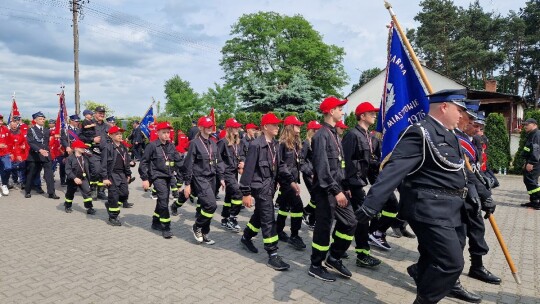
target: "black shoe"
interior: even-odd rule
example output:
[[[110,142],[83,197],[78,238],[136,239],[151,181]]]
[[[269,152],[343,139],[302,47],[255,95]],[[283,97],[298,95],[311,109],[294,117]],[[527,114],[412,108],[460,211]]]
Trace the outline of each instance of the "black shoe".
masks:
[[[381,262],[379,259],[375,258],[370,255],[367,255],[363,253],[359,253],[356,260],[356,265],[360,267],[367,267],[369,268],[378,266]]]
[[[220,200],[222,198],[218,195],[216,195],[215,198],[216,200]]]
[[[87,210],[87,214],[90,215],[94,215],[96,212],[96,210],[92,208],[88,208]]]
[[[288,270],[290,267],[290,265],[286,263],[282,260],[281,256],[277,255],[278,254],[274,254],[269,257],[267,264],[267,265],[275,270],[280,271]]]
[[[302,250],[306,248],[306,246],[301,237],[299,236],[291,236],[288,241],[289,244],[293,246],[296,250]]]
[[[203,234],[203,243],[207,245],[211,245],[215,244],[215,241],[209,238],[208,235],[209,234]]]
[[[415,234],[411,232],[406,229],[406,225],[405,227],[400,228],[400,233],[401,231],[402,236],[413,239],[417,237],[416,236]]]
[[[334,274],[327,271],[326,267],[322,266],[317,266],[311,265],[308,271],[308,275],[326,282],[332,282],[336,281],[336,277]]]
[[[45,193],[44,190],[43,190],[40,188],[36,188],[35,190],[37,194],[44,194]]]
[[[99,191],[97,195],[97,199],[102,200],[108,200],[108,198],[104,191]]]
[[[173,235],[171,231],[170,232],[170,228],[169,230],[162,230],[162,234],[163,238],[168,239],[172,238]]]
[[[283,231],[278,233],[279,240],[283,242],[288,242],[289,238],[289,236]]]
[[[65,186],[68,184],[65,182],[66,181],[60,183],[61,186]]]
[[[329,255],[328,256],[324,263],[327,267],[337,272],[344,277],[349,278],[353,275],[352,274],[343,264],[341,259],[335,259]]]
[[[59,199],[61,198],[54,193],[50,194],[48,194],[48,198],[53,199]]]
[[[349,254],[346,252],[344,252],[341,258],[342,259],[349,259]]]
[[[29,193],[25,193],[25,198],[31,198],[31,194]]]
[[[525,207],[530,207],[534,206],[535,203],[531,202],[526,202],[528,203],[524,203],[520,204],[520,206]]]
[[[479,280],[487,283],[499,285],[501,283],[501,279],[493,274],[483,266],[477,267],[473,267],[471,266],[469,270],[468,276]]]
[[[136,180],[136,177],[131,177],[128,182],[128,184],[129,184]]]
[[[417,286],[418,276],[418,268],[417,264],[413,264],[408,267],[407,268],[407,272],[411,278],[413,278],[414,281]]]
[[[162,231],[163,229],[160,223],[155,223],[153,222],[151,226],[151,229],[155,230]]]
[[[244,248],[253,253],[258,253],[258,250],[254,245],[252,241],[253,240],[248,240],[246,239],[242,236],[241,240],[239,241],[243,244]]]
[[[459,299],[467,302],[474,303],[479,303],[482,301],[482,297],[466,290],[461,284],[459,280],[458,280],[448,295],[450,297]]]
[[[133,204],[128,202],[124,202],[122,205],[123,208],[132,208],[133,206]]]
[[[177,216],[178,214],[178,207],[176,206],[176,202],[174,202],[170,205],[171,215],[173,216]]]
[[[110,225],[115,226],[121,226],[121,222],[116,218],[109,218],[108,222],[109,222]]]
[[[65,207],[65,212],[68,213],[72,213],[72,208],[70,207]]]

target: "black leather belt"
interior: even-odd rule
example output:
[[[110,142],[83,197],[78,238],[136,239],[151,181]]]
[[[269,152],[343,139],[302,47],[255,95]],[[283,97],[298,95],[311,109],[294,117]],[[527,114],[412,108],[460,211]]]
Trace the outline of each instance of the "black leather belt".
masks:
[[[468,190],[467,188],[459,189],[455,189],[435,188],[430,188],[418,187],[417,190],[430,193],[443,195],[461,197],[459,198],[465,199],[467,195]]]

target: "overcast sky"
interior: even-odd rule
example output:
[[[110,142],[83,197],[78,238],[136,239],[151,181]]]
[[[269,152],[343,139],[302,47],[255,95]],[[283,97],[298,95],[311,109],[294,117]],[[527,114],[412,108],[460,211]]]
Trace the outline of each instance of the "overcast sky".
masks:
[[[162,111],[165,103],[164,82],[175,74],[188,81],[197,92],[202,93],[215,82],[222,83],[223,73],[219,65],[220,49],[228,38],[231,26],[241,15],[261,11],[273,11],[288,15],[300,14],[311,23],[313,27],[323,35],[325,42],[343,47],[346,53],[344,64],[350,83],[341,90],[348,95],[352,84],[358,80],[361,70],[385,66],[387,26],[390,19],[382,1],[324,0],[210,0],[199,1],[187,0],[92,0],[86,6],[84,19],[80,23],[80,101],[91,100],[106,103],[115,110],[115,115],[142,115],[154,98],[162,101]],[[73,56],[73,41],[70,12],[67,6],[68,0],[2,0],[0,6],[0,114],[9,115],[13,91],[24,117],[40,110],[50,117],[56,117],[60,84],[65,83],[69,114],[74,113]],[[418,0],[393,0],[392,4],[402,26],[406,28],[416,27],[413,17],[419,12]],[[524,6],[525,0],[480,0],[485,9],[506,15],[509,10],[516,10]],[[455,0],[456,5],[468,6],[469,0]]]

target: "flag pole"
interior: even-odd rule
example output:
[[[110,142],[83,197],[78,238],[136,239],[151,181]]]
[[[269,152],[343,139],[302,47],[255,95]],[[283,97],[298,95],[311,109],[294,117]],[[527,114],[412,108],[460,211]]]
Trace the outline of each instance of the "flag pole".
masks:
[[[410,57],[412,59],[413,63],[417,70],[429,94],[433,94],[433,89],[424,71],[422,66],[419,61],[411,45],[403,31],[392,8],[392,6],[389,2],[385,0],[384,3],[386,9],[388,10],[393,22],[395,26],[398,31],[401,38],[406,47]]]
[[[518,271],[514,263],[510,254],[500,231],[493,215],[492,214],[489,216],[489,220],[495,234],[503,252],[511,271],[514,278],[517,284],[521,284],[521,279],[518,273]]]

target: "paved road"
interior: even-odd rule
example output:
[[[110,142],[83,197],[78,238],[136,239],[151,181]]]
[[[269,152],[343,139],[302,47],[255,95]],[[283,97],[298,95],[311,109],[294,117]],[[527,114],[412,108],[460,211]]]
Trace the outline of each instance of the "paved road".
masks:
[[[19,191],[13,191],[8,197],[0,197],[0,303],[265,303],[286,302],[311,303],[412,303],[416,288],[404,269],[418,258],[415,240],[388,238],[393,248],[390,252],[373,251],[384,263],[376,270],[357,268],[354,263],[354,257],[344,262],[354,272],[351,280],[340,279],[333,283],[325,283],[307,276],[310,250],[298,252],[285,244],[280,245],[280,254],[291,263],[291,271],[276,272],[265,265],[266,259],[261,238],[256,241],[261,253],[252,255],[239,246],[239,235],[218,228],[220,216],[214,218],[211,235],[217,241],[214,246],[196,245],[189,229],[194,221],[194,206],[188,203],[181,210],[181,216],[173,218],[172,227],[175,236],[168,241],[150,229],[154,203],[141,189],[138,180],[131,186],[131,202],[135,203],[134,208],[121,210],[122,227],[107,226],[107,215],[102,202],[95,203],[98,213],[94,216],[86,215],[80,196],[76,196],[73,214],[63,213],[62,200],[51,200],[37,194],[26,200]],[[522,286],[515,283],[492,231],[488,227],[487,238],[492,251],[485,259],[485,266],[504,279],[501,286],[488,285],[462,275],[461,280],[468,289],[482,294],[485,303],[540,303],[540,263],[536,263],[540,249],[540,212],[518,207],[519,203],[526,200],[525,189],[519,176],[500,176],[502,186],[494,192],[499,205],[496,214],[497,219],[523,280]],[[250,210],[243,210],[239,222],[244,226],[250,214]],[[309,245],[311,239],[311,232],[304,228],[300,234]],[[445,299],[442,303],[460,303],[456,300]],[[62,198],[65,187],[57,191]]]

